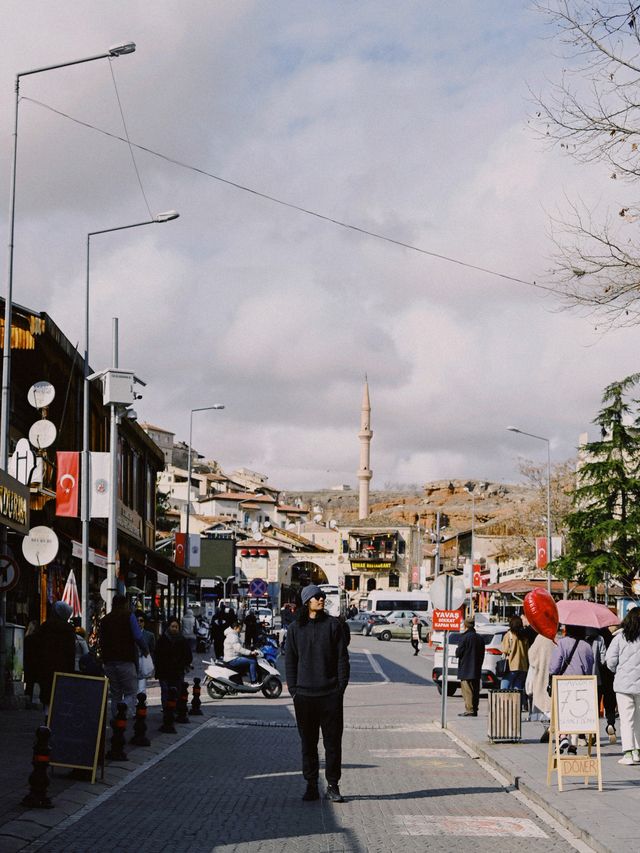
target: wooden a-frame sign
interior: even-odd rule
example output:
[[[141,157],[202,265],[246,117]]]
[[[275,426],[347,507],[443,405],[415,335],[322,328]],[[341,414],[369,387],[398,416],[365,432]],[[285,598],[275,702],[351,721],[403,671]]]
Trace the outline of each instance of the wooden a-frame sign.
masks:
[[[584,785],[588,785],[591,777],[596,777],[598,782],[598,790],[602,792],[602,777],[600,739],[600,725],[598,708],[597,679],[595,675],[580,676],[572,675],[562,675],[552,677],[551,715],[548,752],[547,785],[551,785],[552,773],[557,770],[559,792],[563,791],[563,777],[584,777]],[[587,739],[587,755],[569,755],[560,753],[560,744],[561,736],[573,735],[585,735]],[[591,751],[595,743],[595,755]]]

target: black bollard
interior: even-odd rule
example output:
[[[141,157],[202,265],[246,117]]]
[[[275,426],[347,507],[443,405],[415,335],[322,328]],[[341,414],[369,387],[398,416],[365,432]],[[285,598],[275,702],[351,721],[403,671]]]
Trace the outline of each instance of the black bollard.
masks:
[[[127,705],[122,702],[117,705],[117,717],[111,721],[112,735],[111,747],[106,756],[107,760],[118,761],[127,761],[128,759],[124,751],[125,740],[127,720]]]
[[[36,731],[36,739],[34,743],[32,764],[33,768],[28,780],[30,791],[22,800],[22,805],[31,808],[54,808],[51,800],[47,795],[47,790],[50,782],[48,771],[51,750],[49,744],[51,732],[47,726],[40,726]]]
[[[190,723],[188,712],[188,682],[183,681],[177,705],[177,711],[176,722],[180,724]]]
[[[195,677],[192,690],[193,696],[191,703],[190,715],[203,715],[201,708],[201,701],[200,697],[201,693],[200,678]]]
[[[163,724],[160,728],[161,732],[176,734],[177,732],[174,725],[175,719],[175,712],[177,700],[177,693],[176,688],[172,687],[168,691],[168,696],[164,704],[163,711]]]
[[[146,716],[147,718],[146,694],[142,692],[137,695],[137,705],[135,710],[134,735],[131,739],[130,743],[141,746],[150,746],[150,741],[146,735],[147,729]]]

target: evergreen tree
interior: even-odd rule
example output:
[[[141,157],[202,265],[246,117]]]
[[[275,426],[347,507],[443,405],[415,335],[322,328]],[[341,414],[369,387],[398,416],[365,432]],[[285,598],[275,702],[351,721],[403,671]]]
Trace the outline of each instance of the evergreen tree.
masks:
[[[640,433],[637,400],[628,401],[629,394],[640,380],[640,372],[610,385],[604,389],[601,410],[593,422],[601,427],[601,439],[584,445],[576,476],[576,487],[573,493],[573,511],[566,517],[567,533],[565,557],[552,563],[551,569],[559,576],[596,585],[607,575],[621,580],[625,594],[630,595],[633,581],[640,567]]]

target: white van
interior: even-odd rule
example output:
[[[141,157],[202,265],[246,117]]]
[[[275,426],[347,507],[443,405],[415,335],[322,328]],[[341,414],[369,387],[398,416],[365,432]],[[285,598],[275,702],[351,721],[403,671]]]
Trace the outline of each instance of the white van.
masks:
[[[367,612],[384,612],[398,610],[411,610],[425,615],[431,621],[433,609],[429,593],[424,591],[402,592],[393,590],[376,590],[369,593],[367,599]]]

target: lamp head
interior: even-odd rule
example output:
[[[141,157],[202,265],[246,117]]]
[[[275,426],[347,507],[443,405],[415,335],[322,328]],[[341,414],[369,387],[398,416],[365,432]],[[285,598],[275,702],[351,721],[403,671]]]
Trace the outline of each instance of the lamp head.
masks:
[[[113,46],[108,49],[108,53],[112,56],[115,57],[132,53],[136,51],[136,46],[134,42],[125,42],[127,43],[118,44]]]
[[[155,223],[162,223],[173,220],[179,218],[179,214],[176,210],[173,210],[158,214],[154,218]]]
[[[514,426],[507,426],[506,430],[518,433],[522,431]]]

